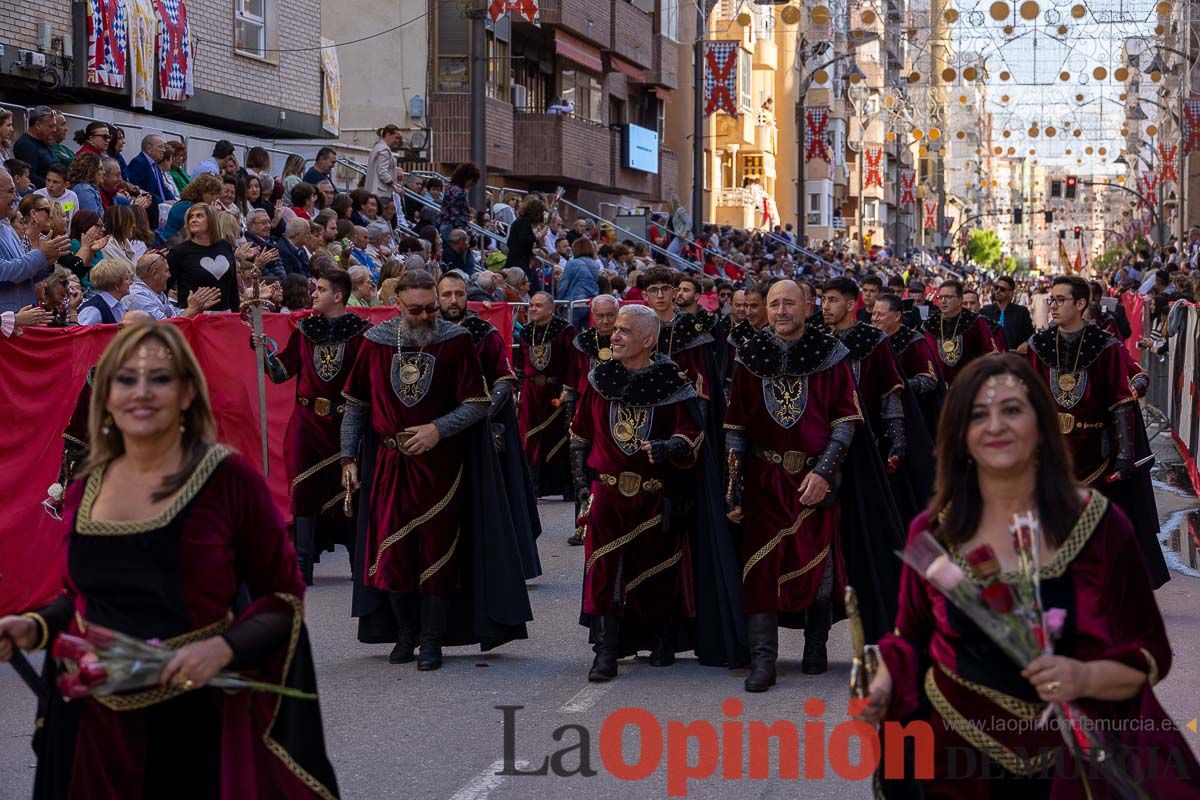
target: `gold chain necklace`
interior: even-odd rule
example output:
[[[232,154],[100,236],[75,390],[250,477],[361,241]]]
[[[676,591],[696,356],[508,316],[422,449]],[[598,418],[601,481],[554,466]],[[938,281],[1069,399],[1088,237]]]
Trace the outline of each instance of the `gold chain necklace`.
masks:
[[[959,346],[957,340],[959,324],[961,320],[961,312],[956,316],[954,326],[950,338],[946,337],[944,328],[945,318],[941,317],[939,321],[940,329],[940,342],[948,364],[957,363],[957,358]],[[954,359],[953,363],[950,359]]]
[[[1071,392],[1077,387],[1079,382],[1076,374],[1083,347],[1083,338],[1081,334],[1074,365],[1070,373],[1063,373],[1060,352],[1061,329],[1056,329],[1056,369],[1059,374],[1057,380],[1058,385],[1061,390],[1065,392]]]

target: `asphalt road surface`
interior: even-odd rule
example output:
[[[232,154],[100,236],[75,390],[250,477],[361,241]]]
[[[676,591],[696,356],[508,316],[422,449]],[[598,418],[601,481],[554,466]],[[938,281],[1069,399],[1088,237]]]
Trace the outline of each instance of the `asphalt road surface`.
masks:
[[[586,683],[591,656],[586,630],[577,624],[582,549],[564,544],[573,522],[568,504],[544,501],[541,510],[546,531],[539,545],[545,573],[529,585],[535,616],[528,639],[486,655],[466,649],[449,650],[441,671],[421,674],[413,665],[389,666],[387,646],[360,645],[350,616],[350,574],[344,551],[326,557],[316,569],[317,584],[307,594],[307,617],[317,665],[327,745],[345,798],[419,798],[431,800],[484,800],[488,798],[659,798],[683,790],[691,798],[869,798],[869,784],[840,778],[826,758],[824,778],[805,778],[805,756],[818,741],[828,741],[846,718],[849,643],[845,622],[835,626],[830,638],[831,670],[820,677],[800,673],[801,632],[781,631],[780,684],[765,694],[750,695],[741,690],[745,672],[703,667],[685,657],[670,668],[653,668],[643,662],[622,661],[620,678],[607,684]],[[1167,711],[1181,727],[1200,714],[1196,688],[1200,683],[1200,578],[1177,573],[1157,595],[1175,651],[1173,670],[1155,690]],[[0,667],[0,799],[29,797],[34,760],[28,743],[33,721],[33,700],[10,669]],[[736,731],[750,731],[752,722],[788,721],[800,729],[800,779],[781,779],[777,749],[769,749],[769,778],[752,777],[747,732],[739,759]],[[619,745],[604,746],[602,731],[612,732],[623,708],[628,719],[644,723],[645,739],[627,728],[622,756],[632,772],[624,779],[614,776]],[[505,775],[505,713],[509,713],[510,759],[520,771],[538,771],[549,757],[566,750],[550,763],[561,775]],[[1162,516],[1195,506],[1195,498],[1173,494]],[[684,780],[688,763],[703,771],[710,762],[715,770],[711,777]],[[689,741],[679,725],[706,719]],[[805,737],[805,723],[823,723],[823,736]],[[1197,749],[1200,737],[1185,728],[1182,735]],[[581,749],[588,751],[582,766],[595,775],[581,775]],[[824,712],[814,710],[811,698],[823,700]]]

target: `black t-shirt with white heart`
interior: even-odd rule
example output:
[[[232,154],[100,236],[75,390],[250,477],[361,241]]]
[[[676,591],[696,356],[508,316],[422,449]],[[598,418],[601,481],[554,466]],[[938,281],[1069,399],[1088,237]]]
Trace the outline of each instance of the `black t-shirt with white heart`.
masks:
[[[202,246],[190,241],[183,242],[171,249],[168,258],[172,282],[177,292],[177,303],[180,308],[186,308],[189,294],[196,288],[217,287],[221,292],[221,300],[209,311],[238,311],[240,306],[236,272],[236,263],[233,246],[222,240],[207,246]]]

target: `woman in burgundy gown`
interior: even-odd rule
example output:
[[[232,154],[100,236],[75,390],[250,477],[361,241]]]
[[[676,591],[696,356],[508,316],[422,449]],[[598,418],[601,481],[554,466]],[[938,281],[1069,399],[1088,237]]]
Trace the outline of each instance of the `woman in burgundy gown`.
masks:
[[[986,544],[996,553],[1002,580],[1011,581],[1018,562],[1008,529],[1013,515],[1035,510],[1041,522],[1041,588],[1043,607],[1065,609],[1066,621],[1053,655],[1039,657],[1023,671],[940,592],[908,566],[904,568],[895,631],[880,641],[882,660],[862,716],[868,721],[928,722],[933,734],[932,777],[918,782],[883,781],[888,796],[1101,798],[1118,796],[1093,767],[1080,769],[1057,727],[1037,725],[1048,702],[1072,702],[1105,734],[1109,751],[1147,797],[1194,798],[1200,796],[1200,764],[1151,691],[1171,667],[1171,651],[1141,553],[1128,518],[1098,491],[1082,489],[1073,479],[1069,453],[1058,430],[1055,407],[1044,384],[1019,355],[995,354],[981,357],[963,370],[948,395],[938,434],[938,486],[929,508],[911,523],[910,540],[929,530],[972,581],[976,579],[962,554]]]
[[[318,701],[205,687],[221,669],[315,694],[316,684],[303,616],[303,585],[285,527],[260,473],[247,460],[215,442],[215,427],[203,374],[176,326],[146,321],[119,333],[97,365],[90,410],[90,453],[63,501],[67,540],[63,593],[46,607],[0,620],[0,661],[9,659],[13,645],[28,650],[50,647],[59,633],[81,634],[92,623],[144,639],[157,639],[177,649],[155,688],[65,702],[54,684],[54,663],[49,661],[34,746],[39,758],[34,788],[36,798],[337,798],[336,779],[325,752]]]

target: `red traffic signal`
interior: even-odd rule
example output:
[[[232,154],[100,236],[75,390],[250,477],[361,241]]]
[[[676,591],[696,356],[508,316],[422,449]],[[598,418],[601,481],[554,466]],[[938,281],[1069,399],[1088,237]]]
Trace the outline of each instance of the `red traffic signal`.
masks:
[[[1081,236],[1082,230],[1082,226],[1075,226],[1073,229],[1074,234],[1074,238],[1079,239]]]
[[[1068,176],[1066,180],[1067,185],[1072,187],[1076,185],[1078,179],[1074,176]]]

